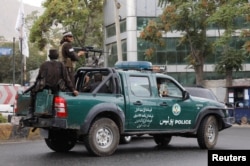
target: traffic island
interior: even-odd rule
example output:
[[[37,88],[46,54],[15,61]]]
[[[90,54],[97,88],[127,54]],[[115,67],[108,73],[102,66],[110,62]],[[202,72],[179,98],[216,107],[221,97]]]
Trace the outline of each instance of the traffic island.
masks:
[[[13,125],[12,125],[9,123],[0,123],[0,140],[9,140],[11,133],[12,133]]]
[[[39,129],[33,130],[35,129],[27,127],[23,128],[18,127],[20,126],[13,125],[10,123],[0,123],[0,141],[7,141],[11,140],[12,141],[19,140],[23,140],[25,139],[30,140],[34,140],[41,139],[40,133]]]

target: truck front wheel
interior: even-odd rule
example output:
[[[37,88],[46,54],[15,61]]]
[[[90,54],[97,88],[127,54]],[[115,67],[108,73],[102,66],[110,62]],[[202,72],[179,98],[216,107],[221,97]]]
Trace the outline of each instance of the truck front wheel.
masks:
[[[119,143],[120,137],[119,130],[115,122],[112,120],[108,118],[102,118],[95,121],[90,128],[88,135],[85,138],[85,145],[87,149],[90,153],[95,155],[98,156],[108,156],[114,153]]]
[[[75,146],[76,142],[76,138],[75,133],[70,132],[70,133],[65,132],[61,131],[49,131],[50,135],[49,138],[45,138],[45,141],[48,147],[52,150],[56,152],[67,152],[73,148]]]
[[[218,137],[218,123],[215,117],[213,116],[208,116],[204,119],[203,119],[198,130],[197,136],[197,140],[200,148],[203,149],[211,149],[216,145]]]

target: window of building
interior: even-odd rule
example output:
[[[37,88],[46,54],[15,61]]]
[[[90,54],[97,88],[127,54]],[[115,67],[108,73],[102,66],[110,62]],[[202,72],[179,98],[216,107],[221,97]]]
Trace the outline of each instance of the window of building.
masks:
[[[153,17],[137,17],[137,29],[138,31],[142,31],[148,24],[149,21],[152,20],[156,20],[159,18]]]
[[[113,24],[111,25],[106,27],[106,37],[108,38],[114,36],[116,36],[116,31],[115,24]],[[121,22],[120,20],[120,33],[126,32],[126,20],[122,20]]]
[[[117,61],[118,60],[117,51],[117,45],[116,43],[113,43],[106,45],[107,55],[107,62],[108,66],[114,66],[114,65]],[[124,61],[128,60],[127,59],[127,42],[126,40],[122,40],[121,42],[122,46],[122,56]]]

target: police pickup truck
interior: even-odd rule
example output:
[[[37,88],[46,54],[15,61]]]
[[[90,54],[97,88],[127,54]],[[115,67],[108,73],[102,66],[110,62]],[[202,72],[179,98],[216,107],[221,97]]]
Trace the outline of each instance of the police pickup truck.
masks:
[[[191,96],[174,78],[162,73],[156,73],[151,70],[152,66],[150,62],[143,61],[131,62],[117,62],[114,68],[94,68],[82,67],[77,70],[75,75],[76,87],[80,93],[75,97],[69,92],[59,92],[59,94],[54,96],[49,90],[45,90],[37,95],[35,118],[26,120],[24,118],[28,110],[29,94],[18,93],[16,102],[15,115],[12,119],[13,123],[18,124],[22,127],[28,127],[39,128],[42,136],[43,136],[48,147],[54,151],[59,152],[66,152],[71,150],[77,142],[83,141],[89,153],[98,156],[105,156],[112,155],[116,150],[121,137],[146,134],[150,135],[159,146],[166,146],[170,143],[172,136],[192,137],[197,138],[199,147],[203,149],[212,149],[216,145],[219,131],[231,127],[232,118],[223,104],[215,101]],[[94,83],[94,78],[96,74],[102,75],[102,82],[92,91],[84,91],[87,77],[90,84]],[[104,87],[108,88],[105,92],[100,90]]]

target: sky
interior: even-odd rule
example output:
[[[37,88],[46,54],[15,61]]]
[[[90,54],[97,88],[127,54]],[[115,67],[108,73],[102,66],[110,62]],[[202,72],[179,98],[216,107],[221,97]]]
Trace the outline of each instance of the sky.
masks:
[[[23,1],[24,4],[28,4],[32,6],[41,7],[41,3],[45,0],[23,0]],[[22,0],[18,0],[20,1]]]

